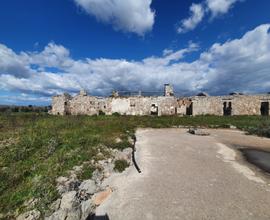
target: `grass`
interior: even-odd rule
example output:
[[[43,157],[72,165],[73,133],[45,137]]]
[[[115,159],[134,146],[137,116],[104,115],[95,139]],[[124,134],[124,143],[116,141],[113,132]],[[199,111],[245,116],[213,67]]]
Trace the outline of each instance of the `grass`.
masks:
[[[38,198],[37,208],[43,213],[48,209],[49,204],[59,196],[55,187],[55,180],[57,176],[66,175],[73,166],[82,165],[84,161],[89,161],[92,159],[99,160],[98,155],[99,152],[109,157],[105,148],[112,148],[123,149],[131,146],[128,139],[134,136],[134,132],[138,127],[143,128],[149,127],[156,128],[166,128],[181,125],[185,126],[226,127],[233,125],[239,128],[258,135],[270,137],[270,119],[266,117],[248,116],[219,117],[215,116],[182,117],[172,116],[157,117],[143,116],[103,116],[51,116],[46,114],[28,113],[14,113],[10,114],[0,114],[0,213],[7,214],[12,210],[13,214],[25,211],[24,203],[33,198]],[[87,179],[92,176],[93,168],[85,165],[80,177],[82,179]],[[119,143],[115,140],[119,137],[122,141]],[[119,163],[119,168],[123,165]]]
[[[116,160],[114,166],[114,170],[118,172],[123,172],[129,165],[129,163],[125,160],[121,159],[123,160]]]

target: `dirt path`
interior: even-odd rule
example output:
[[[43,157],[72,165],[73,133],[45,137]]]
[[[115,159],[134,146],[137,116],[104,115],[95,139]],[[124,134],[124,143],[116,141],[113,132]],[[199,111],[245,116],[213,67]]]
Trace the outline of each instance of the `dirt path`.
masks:
[[[133,166],[119,176],[110,179],[104,184],[109,184],[115,189],[112,194],[97,210],[97,216],[108,215],[110,220],[163,220],[184,219],[225,220],[270,219],[270,190],[269,179],[241,160],[238,153],[227,146],[231,144],[254,144],[259,143],[260,147],[270,146],[270,140],[251,136],[245,136],[242,132],[235,131],[211,130],[211,136],[197,136],[189,134],[183,129],[150,129],[137,131],[136,158],[142,171],[140,175]]]

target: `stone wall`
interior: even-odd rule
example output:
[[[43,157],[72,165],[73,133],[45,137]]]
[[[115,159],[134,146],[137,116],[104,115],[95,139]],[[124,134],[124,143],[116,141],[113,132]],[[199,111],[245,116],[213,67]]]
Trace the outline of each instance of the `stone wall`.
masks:
[[[231,96],[227,96],[207,97],[194,97],[192,98],[193,108],[193,115],[207,115],[205,114],[214,115],[224,115],[224,105],[226,102],[226,107],[231,106],[231,111],[230,115],[261,115],[261,103],[264,102],[270,102],[270,95],[235,95]]]
[[[223,108],[222,99],[219,97],[212,97],[202,96],[200,97],[193,97],[192,100],[192,115],[196,116],[197,115],[223,115]]]
[[[173,88],[169,85],[165,84],[165,92],[164,96],[149,96],[151,97],[137,96],[121,97],[117,95],[105,98],[100,98],[87,95],[86,91],[81,91],[79,94],[73,97],[67,94],[59,95],[52,98],[52,114],[57,115],[64,115],[68,114],[75,115],[97,115],[102,112],[109,116],[114,113],[118,113],[122,115],[177,115],[216,115],[220,116],[225,115],[261,115],[261,109],[263,101],[268,106],[267,115],[269,115],[269,110],[270,94],[266,95],[241,95],[239,94],[227,96],[197,96],[186,98],[177,98],[173,96]]]
[[[237,96],[233,98],[232,105],[232,115],[261,115],[261,103],[264,102],[270,102],[270,95],[260,95],[256,96]]]
[[[97,97],[91,97],[93,96],[83,95],[80,94],[76,96],[70,101],[70,111],[72,115],[93,115],[98,114],[99,109]]]
[[[73,98],[68,94],[64,94],[62,95],[54,96],[52,99],[52,108],[51,113],[54,115],[65,115],[69,113],[70,112],[69,110],[70,100]]]
[[[104,112],[107,114],[111,114],[116,112],[123,115],[151,115],[151,109],[153,109],[153,105],[157,110],[157,115],[172,115],[176,113],[177,102],[175,98],[173,97],[145,97],[140,96],[136,97],[124,97],[112,98],[108,98],[107,101],[108,106],[107,111]]]

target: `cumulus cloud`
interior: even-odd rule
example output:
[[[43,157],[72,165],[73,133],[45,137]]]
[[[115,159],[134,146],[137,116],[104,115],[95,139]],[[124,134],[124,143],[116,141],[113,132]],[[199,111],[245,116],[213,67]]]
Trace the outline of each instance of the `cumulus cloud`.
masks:
[[[211,13],[213,17],[215,17],[219,15],[227,13],[232,6],[237,2],[244,1],[242,0],[206,0],[206,4]]]
[[[204,91],[214,95],[223,94],[227,94],[232,91],[236,91],[249,93],[266,92],[270,92],[270,24],[264,24],[248,32],[241,38],[228,41],[222,44],[218,43],[213,44],[208,50],[201,53],[198,59],[191,62],[186,62],[184,58],[188,53],[192,53],[199,50],[199,46],[191,42],[188,47],[177,51],[169,50],[164,50],[163,55],[159,57],[148,57],[140,61],[131,61],[124,59],[92,59],[88,58],[76,60],[72,59],[68,50],[62,46],[51,43],[41,51],[16,53],[12,50],[4,45],[0,45],[0,54],[6,56],[1,56],[0,69],[0,90],[15,93],[13,92],[28,94],[28,98],[34,96],[38,96],[45,100],[52,95],[67,92],[74,94],[82,88],[87,89],[92,95],[109,95],[112,90],[121,90],[132,91],[136,90],[151,91],[161,91],[164,83],[170,83],[174,85],[175,89],[179,95],[191,95],[201,91]],[[46,66],[50,66],[60,70],[57,72],[46,70]],[[14,70],[23,67],[23,74],[19,74]]]
[[[10,49],[4,45],[0,44],[0,75],[6,72],[10,73],[15,76],[19,78],[28,77],[31,75],[31,71],[27,66],[27,62],[26,62],[18,55]]]
[[[184,33],[188,31],[193,30],[202,20],[204,16],[205,10],[202,4],[192,4],[190,8],[190,17],[181,21],[181,26],[177,29],[178,33]]]
[[[154,24],[154,19],[155,15],[154,11],[150,7],[152,0],[92,0],[74,0],[78,6],[85,10],[89,14],[95,17],[99,21],[106,23],[112,24],[113,28],[116,30],[120,30],[126,32],[130,32],[135,33],[139,35],[143,35],[147,32],[151,30]]]
[[[220,15],[225,14],[229,11],[230,7],[231,9],[235,3],[245,1],[243,0],[206,0],[201,3],[197,4],[193,3],[190,7],[190,17],[187,18],[182,20],[177,30],[178,33],[185,33],[194,29],[201,23],[204,17],[208,14],[210,14],[212,19]]]
[[[209,73],[209,81],[205,88],[210,91],[217,93],[221,91],[231,91],[236,90],[246,92],[261,92],[270,91],[270,34],[269,30],[270,26],[268,23],[267,25],[262,25],[244,35],[241,39],[237,39],[221,44],[216,43],[211,47],[209,51],[201,54],[200,62],[207,63],[213,73]]]

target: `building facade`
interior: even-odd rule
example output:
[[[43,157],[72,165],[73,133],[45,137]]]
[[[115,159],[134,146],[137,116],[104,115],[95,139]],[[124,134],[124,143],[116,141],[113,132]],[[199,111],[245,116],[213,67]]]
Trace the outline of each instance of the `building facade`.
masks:
[[[88,95],[85,91],[82,91],[77,95],[73,97],[66,93],[62,95],[57,95],[52,98],[52,109],[51,114],[56,115],[96,115],[103,114],[110,115],[114,113],[118,113],[122,115],[155,115],[159,116],[166,115],[189,115],[193,116],[200,115],[216,115],[220,116],[225,115],[269,115],[270,94],[254,95],[232,94],[228,96],[209,96],[205,93],[201,93],[196,96],[179,98],[174,96],[173,86],[165,83],[164,90],[164,96],[142,96],[140,93],[136,96],[129,96],[127,97],[119,96],[118,92],[113,92],[112,97],[97,97]]]

